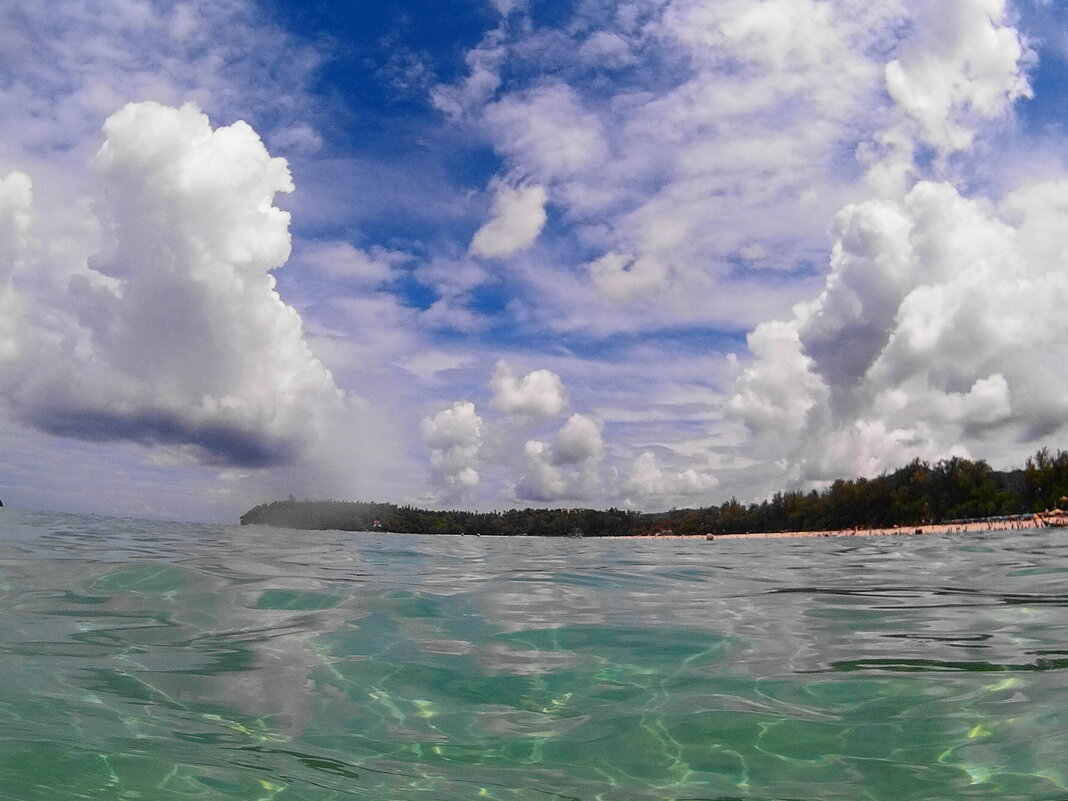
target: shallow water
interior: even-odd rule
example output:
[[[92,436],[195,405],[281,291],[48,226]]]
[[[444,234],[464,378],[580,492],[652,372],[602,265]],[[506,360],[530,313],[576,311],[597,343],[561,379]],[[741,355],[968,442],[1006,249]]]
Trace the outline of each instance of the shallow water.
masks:
[[[259,801],[539,799],[629,801],[649,799],[893,799],[1068,799],[1068,532],[1055,530],[869,539],[654,542],[437,537],[225,527],[24,513],[0,509],[0,798],[4,801],[247,799]]]

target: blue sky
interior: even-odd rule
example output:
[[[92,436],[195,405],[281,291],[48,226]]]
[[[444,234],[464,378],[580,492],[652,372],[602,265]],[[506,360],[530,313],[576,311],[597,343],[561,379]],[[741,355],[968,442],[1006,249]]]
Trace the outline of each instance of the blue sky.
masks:
[[[616,0],[419,3],[104,0],[101,4],[15,2],[1,9],[0,246],[0,495],[11,506],[230,521],[253,503],[287,495],[381,500],[447,507],[618,506],[648,510],[743,500],[957,454],[1015,466],[1040,446],[1060,447],[1068,408],[1063,366],[1068,356],[1067,4],[1052,0]]]

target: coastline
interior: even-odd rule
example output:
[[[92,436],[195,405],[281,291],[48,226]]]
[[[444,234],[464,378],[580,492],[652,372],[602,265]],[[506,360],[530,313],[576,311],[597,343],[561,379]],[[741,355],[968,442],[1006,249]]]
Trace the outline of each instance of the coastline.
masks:
[[[687,535],[665,534],[619,537],[618,539],[666,540],[732,540],[757,539],[848,537],[862,537],[907,535],[912,536],[929,534],[970,533],[997,531],[1026,530],[1053,527],[1068,527],[1068,514],[1056,509],[1052,512],[1008,518],[991,518],[975,521],[880,528],[857,528],[811,531],[761,532],[716,535],[710,534]]]

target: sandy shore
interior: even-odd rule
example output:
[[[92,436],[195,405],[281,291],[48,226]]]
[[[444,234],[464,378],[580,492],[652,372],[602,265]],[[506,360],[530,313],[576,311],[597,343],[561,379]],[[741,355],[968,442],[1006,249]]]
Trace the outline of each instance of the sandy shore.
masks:
[[[969,533],[998,530],[1019,530],[1068,526],[1068,514],[1037,514],[1026,518],[1001,519],[995,518],[976,522],[937,524],[904,527],[876,528],[859,528],[817,531],[761,532],[725,535],[689,535],[659,534],[640,538],[651,540],[691,539],[702,540],[733,540],[755,538],[801,538],[910,535],[957,533]]]

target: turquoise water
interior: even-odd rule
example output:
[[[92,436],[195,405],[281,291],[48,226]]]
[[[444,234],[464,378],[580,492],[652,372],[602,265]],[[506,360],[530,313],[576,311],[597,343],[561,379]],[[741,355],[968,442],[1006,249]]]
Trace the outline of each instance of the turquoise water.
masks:
[[[656,542],[430,537],[227,527],[20,513],[0,509],[0,800],[9,801],[236,799],[263,801],[542,799],[591,800],[832,799],[1068,799],[1068,533],[1056,530],[899,538]]]

